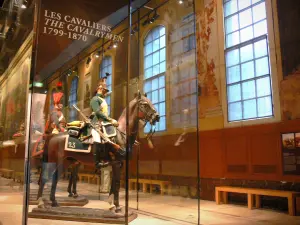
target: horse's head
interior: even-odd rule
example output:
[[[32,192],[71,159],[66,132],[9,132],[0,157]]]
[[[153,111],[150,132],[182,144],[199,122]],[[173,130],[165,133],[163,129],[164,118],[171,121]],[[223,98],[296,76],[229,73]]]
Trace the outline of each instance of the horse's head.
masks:
[[[149,122],[151,126],[153,126],[157,123],[155,122],[159,122],[160,117],[154,106],[150,100],[148,99],[146,95],[143,95],[139,92],[137,97],[139,110],[138,114],[139,118],[140,119],[144,121],[145,123]]]

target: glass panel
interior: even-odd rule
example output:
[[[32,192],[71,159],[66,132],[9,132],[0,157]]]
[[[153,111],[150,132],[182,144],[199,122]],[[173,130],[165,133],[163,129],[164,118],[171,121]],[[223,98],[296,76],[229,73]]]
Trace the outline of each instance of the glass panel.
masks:
[[[234,65],[238,64],[240,62],[239,57],[239,51],[240,50],[237,49],[227,52],[226,57],[226,64],[228,67]]]
[[[251,0],[239,0],[238,2],[239,10],[241,10],[250,6],[251,4]]]
[[[153,52],[152,43],[148,43],[147,45],[146,43],[145,50],[145,55],[147,55]]]
[[[227,69],[227,82],[228,84],[240,81],[240,65],[236,65],[238,66],[234,66]]]
[[[242,106],[241,102],[236,102],[238,103],[230,103],[228,106],[228,117],[229,121],[241,120],[242,118]]]
[[[159,52],[155,52],[153,55],[153,65],[154,65],[158,64],[160,60],[159,56]]]
[[[153,62],[152,57],[154,56],[150,55],[146,57],[145,60],[145,68],[148,68],[152,66],[153,64]]]
[[[232,33],[228,35],[227,35],[226,39],[227,47],[230,47],[236,45],[240,43],[239,31],[235,31],[237,32]]]
[[[257,77],[260,76],[269,74],[269,66],[268,57],[263,57],[265,58],[260,58],[262,59],[255,60],[256,71],[256,75]]]
[[[164,47],[161,51],[160,49],[160,62],[167,60],[166,59],[166,50]]]
[[[160,64],[160,73],[162,73],[166,71],[166,62],[165,61],[161,63]]]
[[[229,17],[225,20],[226,28],[226,32],[227,34],[230,33],[239,29],[239,26],[238,15],[234,15],[234,16]]]
[[[166,43],[166,36],[162,36],[160,39],[160,48],[161,48],[165,47]]]
[[[156,90],[157,91],[153,91],[152,94],[152,101],[153,103],[157,103],[158,101],[158,91]]]
[[[246,46],[245,46],[240,49],[241,61],[242,62],[248,61],[252,59],[253,59],[253,45],[251,44]]]
[[[265,18],[266,18],[266,13],[265,2],[261,2],[263,3],[257,5],[253,7],[253,22],[255,23]]]
[[[259,79],[256,81],[257,87],[257,96],[260,97],[264,96],[271,95],[270,84],[270,78],[268,77],[264,77],[266,78]]]
[[[159,90],[159,100],[160,102],[165,101],[165,88],[163,88]]]
[[[254,77],[255,73],[254,72],[254,65],[253,61],[250,61],[250,62],[242,64],[241,66],[242,72],[242,80],[250,79]]]
[[[249,9],[248,9],[240,13],[239,14],[239,22],[240,28],[246,27],[247,26],[251,24],[252,24],[252,12],[251,8]]]
[[[158,78],[156,78],[152,80],[152,90],[154,90],[158,89]]]
[[[255,43],[254,44],[255,54],[255,58],[258,58],[264,56],[268,54],[267,44],[265,39],[260,41],[259,41]]]
[[[234,0],[230,1],[226,3],[225,2],[224,8],[225,16],[228,16],[236,12],[237,12],[237,0]]]
[[[241,100],[241,88],[240,84],[238,84],[234,85],[228,86],[228,100],[229,102],[233,102]]]
[[[245,28],[240,31],[241,38],[241,42],[244,42],[249,40],[253,38],[253,26],[248,26],[250,27]]]
[[[252,100],[244,101],[243,104],[244,112],[243,110],[244,119],[248,119],[257,117],[257,110],[256,103],[256,99]]]
[[[157,39],[153,42],[153,52],[157,51],[160,47],[160,41],[161,40]]]
[[[242,85],[242,90],[243,100],[247,99],[254,98],[256,97],[255,82],[256,81],[250,81],[246,82],[243,82]]]
[[[262,35],[267,34],[267,25],[266,20],[262,20],[264,21],[254,24],[254,37],[258,37]]]
[[[265,97],[263,98],[258,98],[257,102],[258,106],[258,116],[260,117],[271,116],[273,114],[272,110],[272,106],[271,97]]]

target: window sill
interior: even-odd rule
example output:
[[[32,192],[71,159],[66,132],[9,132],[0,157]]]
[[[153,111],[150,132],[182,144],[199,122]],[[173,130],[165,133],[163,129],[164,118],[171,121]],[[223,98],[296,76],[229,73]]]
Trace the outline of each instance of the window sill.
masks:
[[[280,119],[277,118],[273,116],[271,117],[260,118],[247,120],[231,122],[226,121],[224,122],[224,126],[225,128],[238,127],[248,126],[255,125],[265,124],[269,123],[273,123],[280,122]]]

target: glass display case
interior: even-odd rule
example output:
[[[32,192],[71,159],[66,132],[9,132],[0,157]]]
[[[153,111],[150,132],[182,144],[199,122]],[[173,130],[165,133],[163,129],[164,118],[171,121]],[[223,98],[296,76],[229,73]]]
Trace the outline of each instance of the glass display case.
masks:
[[[127,224],[132,221],[136,224],[157,224],[156,216],[199,225],[200,203],[200,175],[198,132],[198,88],[196,62],[196,20],[194,0],[154,0],[118,1],[114,4],[109,4],[105,1],[75,1],[71,4],[66,0],[39,0],[32,1],[6,2],[8,10],[18,17],[6,17],[14,21],[6,27],[12,30],[11,35],[6,37],[5,44],[9,45],[9,39],[20,41],[13,56],[2,54],[10,59],[0,78],[0,175],[0,205],[9,205],[5,215],[17,215],[14,219],[16,224],[40,224],[50,221],[63,224],[69,221],[101,223]],[[16,34],[14,25],[23,29]],[[11,223],[9,216],[2,223]],[[184,207],[185,211],[178,213]]]

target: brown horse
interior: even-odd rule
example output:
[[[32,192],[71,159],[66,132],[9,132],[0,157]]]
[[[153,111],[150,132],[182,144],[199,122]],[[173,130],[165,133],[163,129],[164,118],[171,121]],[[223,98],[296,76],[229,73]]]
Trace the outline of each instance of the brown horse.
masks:
[[[81,164],[95,167],[93,152],[86,153],[67,151],[65,149],[66,139],[68,134],[65,132],[48,137],[46,140],[43,156],[43,166],[39,188],[38,196],[39,204],[42,204],[42,195],[45,183],[46,183],[49,177],[44,176],[46,171],[52,170],[52,183],[50,195],[50,199],[53,207],[58,206],[55,195],[59,174],[64,168],[68,168],[71,164],[73,168],[72,174],[73,176],[70,181],[68,191],[71,192],[71,184],[73,181],[73,187],[76,193],[76,187],[78,167],[77,166]],[[143,122],[145,124],[149,122],[153,127],[159,120],[159,116],[153,105],[149,99],[139,93],[137,97],[132,100],[129,104],[128,112],[129,124],[128,129],[130,134],[126,135],[126,114],[127,110],[125,108],[118,121],[119,125],[115,141],[123,150],[126,149],[126,145],[128,140],[129,154],[132,150],[132,147],[135,142],[137,133],[138,132],[139,122]],[[114,153],[110,160],[110,164],[112,167],[112,181],[109,199],[113,199],[113,202],[116,208],[116,212],[120,212],[119,199],[120,181],[122,162],[126,157],[126,153],[124,156],[124,151],[117,151],[110,145],[106,146],[106,147],[110,153]]]

